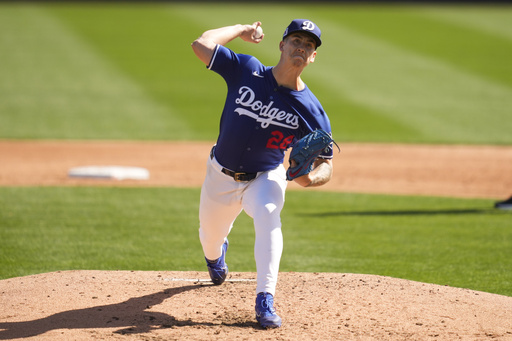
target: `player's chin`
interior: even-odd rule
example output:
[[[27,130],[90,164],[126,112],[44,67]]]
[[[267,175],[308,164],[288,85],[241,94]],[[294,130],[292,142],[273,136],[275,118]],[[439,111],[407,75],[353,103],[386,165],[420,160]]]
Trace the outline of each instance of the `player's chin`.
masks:
[[[297,67],[303,66],[307,65],[306,61],[303,57],[299,56],[297,56],[292,59],[293,61],[293,65]]]

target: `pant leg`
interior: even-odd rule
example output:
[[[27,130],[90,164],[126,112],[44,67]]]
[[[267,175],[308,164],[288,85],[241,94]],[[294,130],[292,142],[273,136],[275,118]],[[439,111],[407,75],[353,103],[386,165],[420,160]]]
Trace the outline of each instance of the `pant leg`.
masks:
[[[254,250],[257,272],[257,287],[256,292],[268,292],[275,296],[280,261],[283,249],[283,238],[281,228],[281,219],[280,215],[284,205],[287,182],[285,178],[285,170],[282,165],[276,169],[262,174],[249,185],[244,194],[242,205],[247,214],[253,218],[255,231],[255,241]]]
[[[202,186],[200,199],[199,214],[200,226],[199,231],[199,235],[204,254],[207,259],[214,260],[220,257],[222,253],[222,245],[230,232],[236,218],[240,213],[242,209],[241,202],[241,194],[242,190],[239,184],[231,178],[220,172],[221,167],[215,160],[209,158],[207,165],[207,172]]]

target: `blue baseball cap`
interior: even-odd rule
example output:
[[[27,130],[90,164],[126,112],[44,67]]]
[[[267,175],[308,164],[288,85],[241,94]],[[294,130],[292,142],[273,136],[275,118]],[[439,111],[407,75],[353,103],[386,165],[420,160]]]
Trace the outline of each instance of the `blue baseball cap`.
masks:
[[[314,39],[316,43],[316,47],[319,47],[322,43],[320,38],[321,34],[321,30],[316,24],[311,21],[307,19],[294,19],[286,29],[283,35],[283,40],[292,33],[297,32],[304,32],[310,34]]]

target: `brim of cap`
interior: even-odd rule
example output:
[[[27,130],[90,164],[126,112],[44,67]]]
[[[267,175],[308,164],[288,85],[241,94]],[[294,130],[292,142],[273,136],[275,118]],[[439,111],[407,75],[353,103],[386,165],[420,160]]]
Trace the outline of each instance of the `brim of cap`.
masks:
[[[296,30],[298,31],[293,31],[288,34],[287,35],[283,37],[283,40],[287,37],[293,33],[295,33],[300,32],[305,33],[309,35],[314,39],[316,43],[316,47],[318,48],[322,43],[320,39],[314,34],[307,32],[308,31]]]

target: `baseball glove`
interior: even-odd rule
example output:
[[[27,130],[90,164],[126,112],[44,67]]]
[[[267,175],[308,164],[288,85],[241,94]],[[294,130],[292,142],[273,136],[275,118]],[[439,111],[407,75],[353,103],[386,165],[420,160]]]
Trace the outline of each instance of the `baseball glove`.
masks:
[[[338,146],[326,131],[319,129],[308,134],[299,140],[292,146],[292,150],[289,157],[290,162],[290,166],[286,172],[287,180],[291,181],[296,178],[309,173],[312,170],[314,161],[320,154],[328,149],[333,142],[339,148]],[[292,168],[292,159],[296,163]]]

